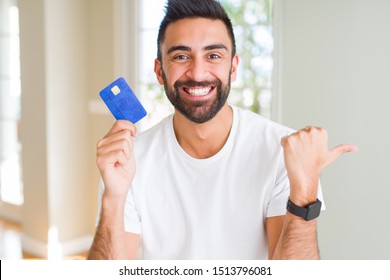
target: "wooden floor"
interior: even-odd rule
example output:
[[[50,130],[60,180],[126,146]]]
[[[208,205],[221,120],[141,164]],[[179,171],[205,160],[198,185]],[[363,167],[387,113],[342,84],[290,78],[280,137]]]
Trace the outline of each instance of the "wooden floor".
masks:
[[[21,229],[20,225],[14,223],[1,218],[0,219],[0,259],[5,260],[11,260],[34,259],[42,259],[42,258],[27,253],[22,251],[21,233]],[[65,256],[64,259],[86,259],[87,252],[72,256]]]

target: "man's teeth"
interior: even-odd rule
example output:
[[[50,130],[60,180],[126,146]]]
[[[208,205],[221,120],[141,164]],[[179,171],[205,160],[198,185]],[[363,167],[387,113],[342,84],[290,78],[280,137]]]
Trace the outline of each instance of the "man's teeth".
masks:
[[[209,93],[211,89],[212,88],[205,88],[201,89],[186,89],[186,92],[193,96],[203,96]]]

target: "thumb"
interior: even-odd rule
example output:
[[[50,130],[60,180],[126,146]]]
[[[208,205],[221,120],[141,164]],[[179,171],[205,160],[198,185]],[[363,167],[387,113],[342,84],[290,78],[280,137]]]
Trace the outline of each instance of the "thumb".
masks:
[[[329,150],[329,154],[327,160],[325,164],[325,166],[331,163],[337,159],[337,158],[346,153],[350,152],[354,152],[358,151],[358,147],[354,145],[346,144],[341,144]]]

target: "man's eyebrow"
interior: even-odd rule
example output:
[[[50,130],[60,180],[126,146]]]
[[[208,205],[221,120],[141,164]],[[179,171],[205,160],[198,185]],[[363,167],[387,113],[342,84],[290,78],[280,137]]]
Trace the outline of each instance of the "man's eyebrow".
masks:
[[[219,49],[223,49],[227,51],[228,49],[225,45],[221,44],[213,44],[208,46],[207,46],[202,49],[207,50],[212,50]]]
[[[178,46],[173,46],[168,49],[167,54],[169,54],[173,52],[178,50],[185,51],[190,51],[191,49],[190,47],[182,45],[176,45]]]
[[[187,46],[183,45],[175,45],[177,46],[173,46],[168,49],[167,54],[169,54],[173,52],[178,50],[181,51],[191,51],[191,48]],[[203,50],[207,51],[211,50],[222,49],[227,51],[228,49],[225,45],[221,44],[213,44],[204,47]]]

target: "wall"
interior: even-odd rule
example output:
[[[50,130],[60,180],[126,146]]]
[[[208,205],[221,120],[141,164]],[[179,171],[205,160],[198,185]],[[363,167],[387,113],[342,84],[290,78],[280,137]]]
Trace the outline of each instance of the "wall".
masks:
[[[123,59],[130,59],[128,49],[130,44],[135,45],[126,32],[136,30],[135,19],[125,18],[125,9],[136,9],[135,3],[122,0],[20,0],[21,71],[22,79],[22,137],[23,155],[22,159],[25,203],[22,207],[20,218],[23,234],[23,249],[32,254],[44,257],[59,257],[61,252],[65,255],[88,250],[95,230],[95,219],[97,211],[97,194],[100,177],[95,161],[96,143],[108,130],[114,120],[98,95],[100,90],[121,74],[131,81],[130,74],[134,80],[135,72]]]
[[[105,129],[104,123],[112,122],[109,116],[95,117],[89,113],[88,101],[91,96],[95,96],[103,85],[96,82],[106,83],[113,77],[112,20],[112,1],[62,0],[20,0],[20,9],[22,92],[22,122],[23,174],[25,202],[22,209],[23,250],[39,256],[60,256],[61,250],[64,255],[88,250],[91,243],[95,225],[98,176],[95,163],[95,149],[97,134],[104,135],[100,130]]]
[[[345,142],[358,145],[360,152],[343,156],[325,170],[321,176],[327,209],[319,220],[319,234],[321,254],[323,259],[390,259],[390,225],[388,221],[390,188],[387,176],[390,165],[388,159],[390,155],[390,132],[388,128],[390,117],[390,86],[389,82],[390,64],[390,16],[390,1],[384,0],[364,1],[360,0],[281,0],[284,7],[282,81],[282,123],[297,129],[309,125],[323,126],[328,129],[330,146]]]
[[[47,231],[49,227],[48,184],[47,180],[48,174],[47,153],[46,96],[45,92],[46,90],[44,41],[44,12],[43,1],[19,1],[20,15],[21,57],[21,76],[23,80],[22,85],[22,114],[21,127],[22,133],[21,137],[23,148],[22,165],[24,186],[24,204],[22,210],[22,223],[25,236],[30,240],[36,241],[30,243],[39,244],[33,248],[39,247],[41,243],[47,242]]]
[[[87,102],[89,115],[89,147],[88,147],[90,174],[88,185],[92,188],[88,199],[91,204],[91,221],[95,222],[97,210],[97,194],[100,177],[95,161],[96,149],[97,141],[105,135],[113,122],[111,115],[99,113],[106,112],[105,106],[100,99],[99,94],[100,90],[113,81],[115,77],[114,70],[115,72],[114,45],[115,37],[113,32],[114,26],[113,16],[114,12],[113,1],[103,0],[88,0],[88,20],[87,24],[88,28],[88,88]]]

